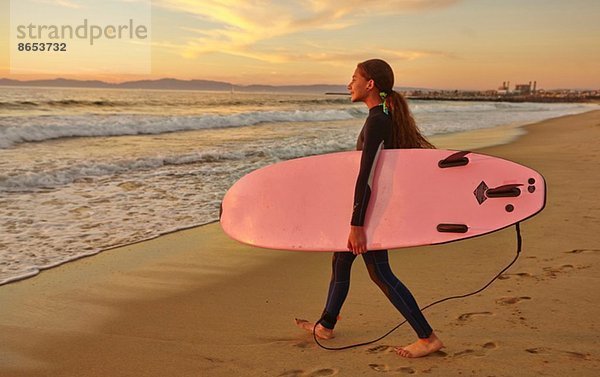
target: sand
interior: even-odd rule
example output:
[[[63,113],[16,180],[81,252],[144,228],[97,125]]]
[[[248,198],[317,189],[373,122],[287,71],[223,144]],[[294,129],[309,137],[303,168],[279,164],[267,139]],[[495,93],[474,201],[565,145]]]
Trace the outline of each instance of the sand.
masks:
[[[424,359],[403,359],[394,354],[391,347],[412,342],[415,334],[406,325],[379,343],[344,351],[324,351],[314,344],[311,336],[294,327],[294,317],[316,319],[323,308],[329,276],[330,253],[304,253],[262,250],[245,246],[227,238],[216,223],[171,234],[97,255],[45,271],[33,278],[0,287],[0,376],[369,376],[392,375],[469,376],[596,376],[600,367],[600,241],[599,162],[600,110],[548,120],[515,131],[524,134],[513,141],[515,134],[495,135],[508,144],[484,148],[479,151],[516,161],[540,171],[548,182],[548,203],[543,213],[522,223],[523,254],[514,266],[489,289],[471,298],[440,304],[424,312],[447,347]],[[515,235],[513,227],[486,236],[444,245],[390,251],[391,265],[398,276],[409,286],[422,306],[444,296],[465,293],[481,287],[515,255]],[[333,340],[326,345],[341,346],[377,338],[402,320],[387,299],[370,280],[362,262],[357,259],[352,275],[352,286]],[[434,140],[440,147],[466,149],[489,144],[491,134]]]

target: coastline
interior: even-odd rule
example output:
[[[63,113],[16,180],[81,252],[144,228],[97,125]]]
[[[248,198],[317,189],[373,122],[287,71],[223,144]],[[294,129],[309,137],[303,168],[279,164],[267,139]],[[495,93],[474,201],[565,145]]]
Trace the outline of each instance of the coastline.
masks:
[[[516,161],[543,172],[549,185],[549,204],[541,214],[523,224],[524,254],[507,275],[479,296],[442,305],[427,313],[448,345],[444,352],[419,361],[397,358],[389,347],[409,341],[413,335],[406,326],[374,346],[334,353],[317,349],[310,336],[298,332],[291,323],[294,316],[313,318],[320,313],[328,279],[330,254],[324,253],[297,253],[262,250],[242,245],[224,237],[218,224],[204,225],[103,252],[45,272],[33,278],[0,287],[1,376],[76,375],[78,370],[87,370],[86,375],[206,375],[224,376],[239,373],[254,375],[352,375],[352,371],[378,376],[382,371],[436,375],[480,374],[509,375],[539,375],[590,374],[599,367],[594,329],[598,324],[597,293],[580,288],[597,286],[598,246],[594,236],[585,232],[591,223],[599,223],[594,199],[596,179],[590,172],[597,160],[597,139],[600,110],[500,130],[489,129],[468,137],[457,134],[433,140],[438,147],[452,149],[452,143],[473,145],[462,147]],[[407,249],[390,253],[392,264],[422,305],[437,298],[481,285],[512,257],[515,242],[512,228],[483,237],[444,245]],[[377,337],[399,321],[385,297],[372,285],[361,263],[354,268],[353,285],[334,345],[343,345]],[[497,137],[495,144],[481,149],[489,137]],[[569,184],[578,181],[577,191],[571,195]],[[565,323],[580,323],[576,328],[563,328]],[[443,264],[444,270],[428,267]]]
[[[439,149],[464,150],[477,150],[490,147],[509,144],[527,133],[526,128],[531,124],[523,124],[518,123],[488,128],[480,129],[463,132],[434,135],[428,139]]]
[[[471,150],[509,143],[525,133],[525,128],[528,123],[516,123],[488,128],[434,135],[429,138],[438,149],[454,149]],[[49,270],[82,259],[95,256],[101,253],[111,250],[125,247],[139,243],[148,241],[176,232],[207,225],[219,221],[215,219],[210,222],[184,226],[180,228],[170,229],[133,242],[117,244],[108,247],[95,249],[87,253],[77,255],[70,259],[57,261],[44,266],[40,266],[34,270],[30,270],[20,275],[16,275],[5,279],[0,279],[0,287],[5,285],[35,277],[44,271]]]

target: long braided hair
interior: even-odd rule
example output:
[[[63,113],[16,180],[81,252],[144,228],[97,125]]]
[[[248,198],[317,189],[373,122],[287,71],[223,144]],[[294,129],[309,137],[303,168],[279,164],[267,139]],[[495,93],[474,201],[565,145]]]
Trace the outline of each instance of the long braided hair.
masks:
[[[358,64],[359,72],[368,80],[373,80],[380,93],[385,106],[391,110],[391,114],[394,125],[392,142],[393,144],[392,148],[436,148],[421,133],[417,126],[410,110],[407,102],[403,95],[393,90],[394,80],[393,70],[388,63],[380,59],[371,59]]]

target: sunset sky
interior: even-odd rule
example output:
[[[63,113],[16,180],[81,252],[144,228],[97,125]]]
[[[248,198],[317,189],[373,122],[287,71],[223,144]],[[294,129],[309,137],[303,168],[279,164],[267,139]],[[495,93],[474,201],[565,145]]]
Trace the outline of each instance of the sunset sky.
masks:
[[[385,58],[395,69],[397,86],[455,89],[496,89],[504,80],[513,84],[537,81],[539,88],[600,88],[600,1],[596,0],[338,0],[305,0],[283,1],[257,0],[153,0],[151,11],[151,70],[149,74],[81,73],[82,61],[68,61],[62,64],[72,78],[118,81],[167,77],[226,81],[236,84],[346,84],[358,62],[373,57]],[[0,77],[20,79],[65,77],[65,74],[10,74],[10,57],[12,47],[9,42],[10,24],[9,0],[0,0],[0,47]],[[48,23],[65,12],[78,12],[84,16],[88,0],[19,0],[31,2],[32,7],[45,7],[44,15]],[[137,0],[119,0],[123,9]]]

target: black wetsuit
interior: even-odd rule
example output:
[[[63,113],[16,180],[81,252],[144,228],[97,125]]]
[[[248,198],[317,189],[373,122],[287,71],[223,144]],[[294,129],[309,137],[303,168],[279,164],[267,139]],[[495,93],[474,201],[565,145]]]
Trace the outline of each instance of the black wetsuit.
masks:
[[[355,188],[354,201],[354,207],[351,221],[351,225],[363,226],[370,196],[373,176],[374,171],[377,164],[379,153],[382,149],[391,148],[392,142],[393,123],[391,117],[383,112],[382,106],[375,106],[369,110],[369,114],[359,135],[357,142],[357,150],[362,150],[360,168]]]
[[[360,169],[355,187],[354,208],[351,221],[352,225],[363,226],[371,192],[373,173],[377,164],[378,157],[381,150],[391,148],[393,124],[391,117],[383,112],[382,106],[375,106],[369,110],[369,114],[359,136],[357,144],[357,150],[362,150]],[[371,278],[382,290],[392,303],[408,321],[420,338],[427,338],[431,335],[432,330],[420,310],[414,298],[410,292],[397,278],[390,269],[387,250],[376,250],[363,253],[363,258]],[[332,275],[326,305],[320,322],[324,327],[333,329],[340,311],[349,291],[351,266],[356,256],[350,252],[334,252],[332,266]]]

